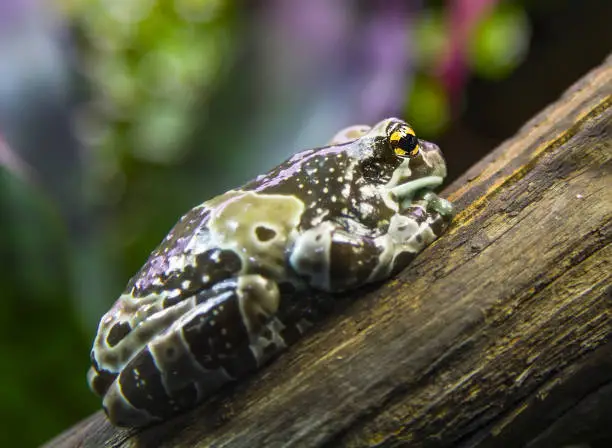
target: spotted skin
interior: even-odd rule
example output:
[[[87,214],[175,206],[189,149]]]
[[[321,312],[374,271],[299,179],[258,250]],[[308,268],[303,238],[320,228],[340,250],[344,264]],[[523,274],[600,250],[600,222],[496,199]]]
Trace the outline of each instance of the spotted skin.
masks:
[[[223,385],[258,369],[301,336],[324,313],[336,295],[389,277],[404,268],[417,254],[447,228],[453,215],[452,205],[432,192],[446,177],[446,167],[438,146],[417,138],[408,124],[392,117],[371,127],[355,125],[336,134],[328,146],[299,152],[277,167],[240,188],[229,191],[188,211],[151,255],[141,270],[129,282],[124,292],[101,320],[91,353],[92,363],[88,378],[91,389],[103,398],[103,406],[112,423],[119,426],[140,426],[161,421],[196,405]]]

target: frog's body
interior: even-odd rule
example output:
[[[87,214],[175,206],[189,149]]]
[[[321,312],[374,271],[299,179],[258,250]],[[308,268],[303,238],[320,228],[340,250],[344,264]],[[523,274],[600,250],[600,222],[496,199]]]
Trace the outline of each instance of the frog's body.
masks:
[[[93,367],[88,375],[91,388],[103,398],[104,408],[113,423],[123,426],[137,426],[164,419],[196,404],[224,384],[256,369],[300,336],[316,317],[320,303],[333,299],[333,294],[388,277],[406,266],[411,259],[446,228],[452,216],[452,205],[430,191],[441,183],[447,170],[437,145],[417,140],[409,126],[399,119],[387,119],[372,128],[353,127],[337,135],[329,146],[303,151],[240,189],[232,190],[192,209],[177,223],[101,321],[92,351]]]

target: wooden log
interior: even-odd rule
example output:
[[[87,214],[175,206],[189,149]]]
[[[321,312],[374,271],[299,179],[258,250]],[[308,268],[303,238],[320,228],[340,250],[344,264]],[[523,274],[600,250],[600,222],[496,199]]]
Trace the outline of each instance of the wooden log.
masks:
[[[48,447],[196,447],[316,446],[513,447],[556,447],[572,444],[612,447],[612,245],[612,56],[521,129],[442,193],[456,203],[461,211],[446,235],[420,255],[408,269],[376,290],[365,292],[261,372],[212,398],[194,411],[157,426],[139,430],[113,429],[99,412],[48,443]],[[469,148],[446,148],[446,151],[469,151]]]

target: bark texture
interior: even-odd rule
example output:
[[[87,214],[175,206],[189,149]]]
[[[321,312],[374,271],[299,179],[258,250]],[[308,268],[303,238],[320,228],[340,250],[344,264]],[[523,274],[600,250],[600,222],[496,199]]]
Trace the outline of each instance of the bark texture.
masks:
[[[612,58],[607,59],[518,132],[443,192],[460,210],[451,229],[398,277],[373,290],[361,292],[358,297],[261,372],[212,398],[194,411],[157,426],[141,430],[112,429],[101,413],[96,413],[47,444],[56,447],[235,447],[280,446],[321,447],[405,446],[418,447],[560,447],[565,445],[612,446],[612,129]],[[469,148],[446,148],[446,151],[469,151]]]

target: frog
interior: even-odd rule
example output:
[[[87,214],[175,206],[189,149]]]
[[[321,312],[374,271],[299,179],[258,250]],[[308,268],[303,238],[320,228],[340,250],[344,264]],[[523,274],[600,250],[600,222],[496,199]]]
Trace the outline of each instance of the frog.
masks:
[[[112,424],[122,427],[139,427],[161,422],[198,405],[227,384],[254,373],[290,346],[319,321],[338,297],[391,277],[403,270],[422,250],[436,240],[452,222],[453,205],[433,192],[442,184],[448,172],[439,146],[417,137],[412,127],[403,119],[387,118],[372,126],[358,125],[341,130],[325,146],[300,151],[273,169],[238,188],[232,189],[190,209],[175,225],[128,284],[110,310],[101,318],[91,352],[92,365],[87,375],[90,388],[102,398],[102,406]]]

